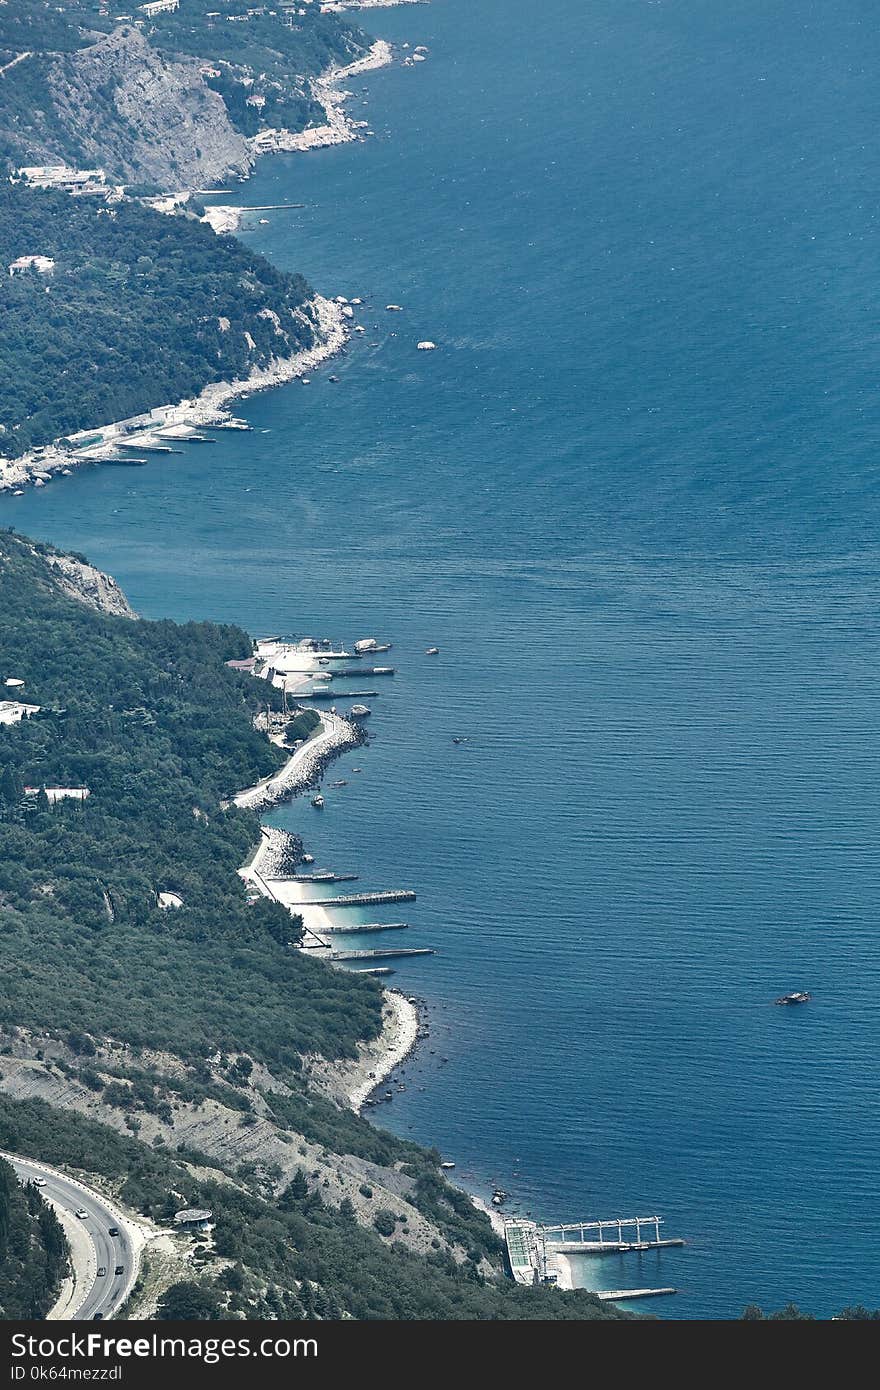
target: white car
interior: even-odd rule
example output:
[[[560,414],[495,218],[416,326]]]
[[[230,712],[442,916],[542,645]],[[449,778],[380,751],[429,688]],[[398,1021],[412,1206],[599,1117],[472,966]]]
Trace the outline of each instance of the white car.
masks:
[[[41,1177],[37,1177],[32,1180],[33,1186],[40,1188],[45,1187],[47,1183],[46,1179]]]
[[[88,1218],[89,1214],[85,1209],[78,1209],[75,1214],[78,1219],[84,1220]]]

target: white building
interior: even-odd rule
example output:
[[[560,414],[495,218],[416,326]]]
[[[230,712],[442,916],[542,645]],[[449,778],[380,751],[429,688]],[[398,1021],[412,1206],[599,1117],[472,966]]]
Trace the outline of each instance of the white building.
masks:
[[[164,13],[171,13],[176,12],[179,8],[179,0],[149,0],[149,2],[142,4],[138,8],[148,19]]]
[[[84,802],[90,794],[90,789],[85,787],[45,787],[44,790],[51,805],[60,801],[70,799]],[[38,796],[41,789],[37,787],[25,786],[24,790],[25,796]]]
[[[21,720],[39,712],[40,706],[11,700],[0,701],[0,725],[8,725],[20,722]]]
[[[47,166],[21,166],[10,176],[11,182],[17,177],[23,179],[29,186],[71,192],[100,191],[105,184],[106,178],[105,171],[101,169],[78,169],[64,165],[51,165]]]
[[[53,259],[40,255],[26,255],[18,258],[9,265],[9,275],[13,276],[34,269],[40,274],[47,275],[54,271],[55,263]]]

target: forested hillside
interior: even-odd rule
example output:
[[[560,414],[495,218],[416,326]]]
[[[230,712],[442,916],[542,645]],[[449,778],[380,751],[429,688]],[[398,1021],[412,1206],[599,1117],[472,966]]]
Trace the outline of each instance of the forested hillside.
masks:
[[[54,1213],[41,1198],[37,1189],[30,1184],[25,1188],[20,1185],[11,1166],[0,1158],[0,1319],[40,1319],[52,1305],[67,1265],[67,1247],[62,1229]]]
[[[42,707],[39,715],[19,724],[0,726],[0,1022],[81,1031],[167,1048],[190,1060],[233,1049],[292,1070],[303,1052],[351,1055],[358,1037],[375,1035],[379,1025],[379,986],[370,979],[340,975],[286,948],[293,928],[288,914],[265,899],[249,908],[237,871],[260,836],[253,814],[218,807],[222,796],[271,772],[282,755],[251,727],[257,696],[255,683],[223,667],[224,660],[249,653],[251,643],[241,630],[208,624],[135,621],[107,616],[62,596],[40,553],[6,532],[0,538],[0,674],[24,680],[28,700]],[[50,805],[24,787],[88,786],[87,802]],[[170,913],[158,907],[157,893],[178,892],[186,907]]]
[[[215,1231],[157,1315],[400,1318],[585,1318],[618,1316],[588,1294],[522,1289],[502,1277],[499,1240],[465,1195],[444,1182],[439,1155],[380,1130],[313,1087],[311,1058],[349,1056],[380,1029],[382,993],[377,981],[311,960],[291,947],[297,923],[265,898],[249,905],[237,870],[259,837],[257,817],[219,804],[229,791],[260,778],[284,756],[252,728],[260,685],[223,664],[251,649],[243,631],[207,623],[151,622],[107,614],[66,596],[50,550],[7,532],[0,535],[0,676],[23,681],[25,698],[42,709],[22,723],[0,727],[0,1148],[105,1178],[126,1205],[163,1224],[183,1204],[205,1205],[215,1213]],[[49,804],[46,786],[88,786],[88,799]],[[158,892],[177,893],[183,905],[162,909]]]
[[[0,184],[0,295],[4,328],[0,341],[0,453],[10,456],[89,426],[104,424],[198,392],[211,381],[232,379],[314,343],[314,327],[303,306],[311,292],[301,276],[285,274],[232,238],[220,238],[194,218],[165,216],[132,201],[108,207],[99,201]],[[10,276],[8,266],[20,256],[43,255],[56,262],[51,275],[33,269]]]

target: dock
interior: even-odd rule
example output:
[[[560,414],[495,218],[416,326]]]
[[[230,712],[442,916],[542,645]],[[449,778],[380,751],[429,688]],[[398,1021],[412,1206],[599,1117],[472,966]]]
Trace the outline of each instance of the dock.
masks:
[[[376,923],[344,925],[336,925],[321,928],[321,934],[325,936],[331,934],[345,934],[352,935],[356,934],[408,929],[410,924],[404,922],[396,922],[392,923]]]
[[[369,668],[361,667],[356,668],[337,670],[331,673],[334,678],[361,678],[365,675],[376,676],[394,676],[397,670],[393,667],[375,667]],[[328,659],[332,659],[331,654],[327,653]]]
[[[686,1243],[682,1238],[662,1238],[659,1231],[664,1219],[655,1215],[641,1218],[631,1218],[541,1227],[540,1232],[545,1246],[566,1254],[601,1254],[680,1247]],[[643,1236],[643,1228],[653,1229],[653,1238]],[[626,1238],[623,1230],[632,1228],[635,1238]],[[612,1232],[609,1240],[605,1235],[606,1230]]]
[[[164,454],[168,455],[182,452],[183,451],[173,449],[170,445],[139,441],[133,441],[129,443],[121,440],[118,445],[119,448],[136,450],[143,453]]]
[[[360,875],[353,873],[335,873],[331,871],[321,871],[312,873],[296,874],[294,880],[280,876],[266,876],[270,881],[275,882],[326,883],[356,881]]]
[[[608,1290],[594,1291],[598,1300],[612,1302],[658,1296],[673,1295],[679,1291],[673,1287],[661,1287],[659,1288],[640,1288],[624,1290]]]
[[[662,1238],[659,1231],[664,1219],[654,1215],[647,1217],[624,1218],[550,1226],[515,1218],[505,1219],[505,1240],[511,1273],[516,1282],[527,1284],[543,1283],[557,1285],[564,1270],[557,1258],[575,1254],[600,1255],[681,1247],[687,1242],[681,1238]],[[602,1291],[597,1295],[607,1301],[676,1293],[672,1286],[654,1289]],[[634,1239],[624,1236],[633,1227]],[[607,1230],[611,1237],[604,1238]]]
[[[295,906],[348,907],[379,905],[389,903],[416,901],[416,892],[411,890],[389,890],[384,892],[367,892],[313,900],[302,900]]]
[[[386,959],[435,954],[434,948],[389,948],[366,949],[343,951],[331,951],[329,959],[333,961],[342,961],[366,959]]]
[[[131,456],[122,457],[107,457],[89,461],[96,461],[101,464],[107,466],[146,466],[148,461],[146,458]]]
[[[295,697],[299,703],[304,700],[325,700],[337,702],[359,698],[376,698],[379,692],[367,690],[340,691],[321,687],[314,690],[308,690],[298,689],[289,693]]]

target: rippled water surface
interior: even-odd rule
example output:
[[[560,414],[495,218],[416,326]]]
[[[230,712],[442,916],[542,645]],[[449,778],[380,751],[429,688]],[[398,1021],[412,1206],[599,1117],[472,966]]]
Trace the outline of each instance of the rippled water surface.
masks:
[[[775,1308],[791,1297],[819,1314],[880,1298],[876,1266],[877,1048],[880,716],[877,193],[878,33],[869,5],[746,0],[734,9],[695,0],[440,1],[367,16],[377,33],[430,48],[429,61],[356,81],[377,139],[331,151],[263,162],[246,201],[306,203],[245,230],[251,244],[329,293],[364,296],[366,333],[334,369],[246,404],[254,430],[137,470],[103,469],[1,503],[3,523],[83,551],[117,575],[143,614],[235,619],[251,630],[391,638],[397,677],[375,687],[372,746],[344,760],[322,817],[301,801],[274,818],[305,833],[321,864],[361,873],[362,887],[416,887],[406,944],[436,946],[438,955],[399,966],[394,982],[428,999],[433,1038],[406,1068],[406,1091],[377,1113],[383,1124],[441,1147],[476,1191],[501,1181],[518,1208],[552,1220],[662,1213],[687,1250],[614,1261],[584,1273],[593,1285],[676,1284],[681,1292],[656,1310],[677,1317],[733,1316],[750,1300]],[[769,1001],[794,987],[814,991],[809,1008],[778,1010]]]

